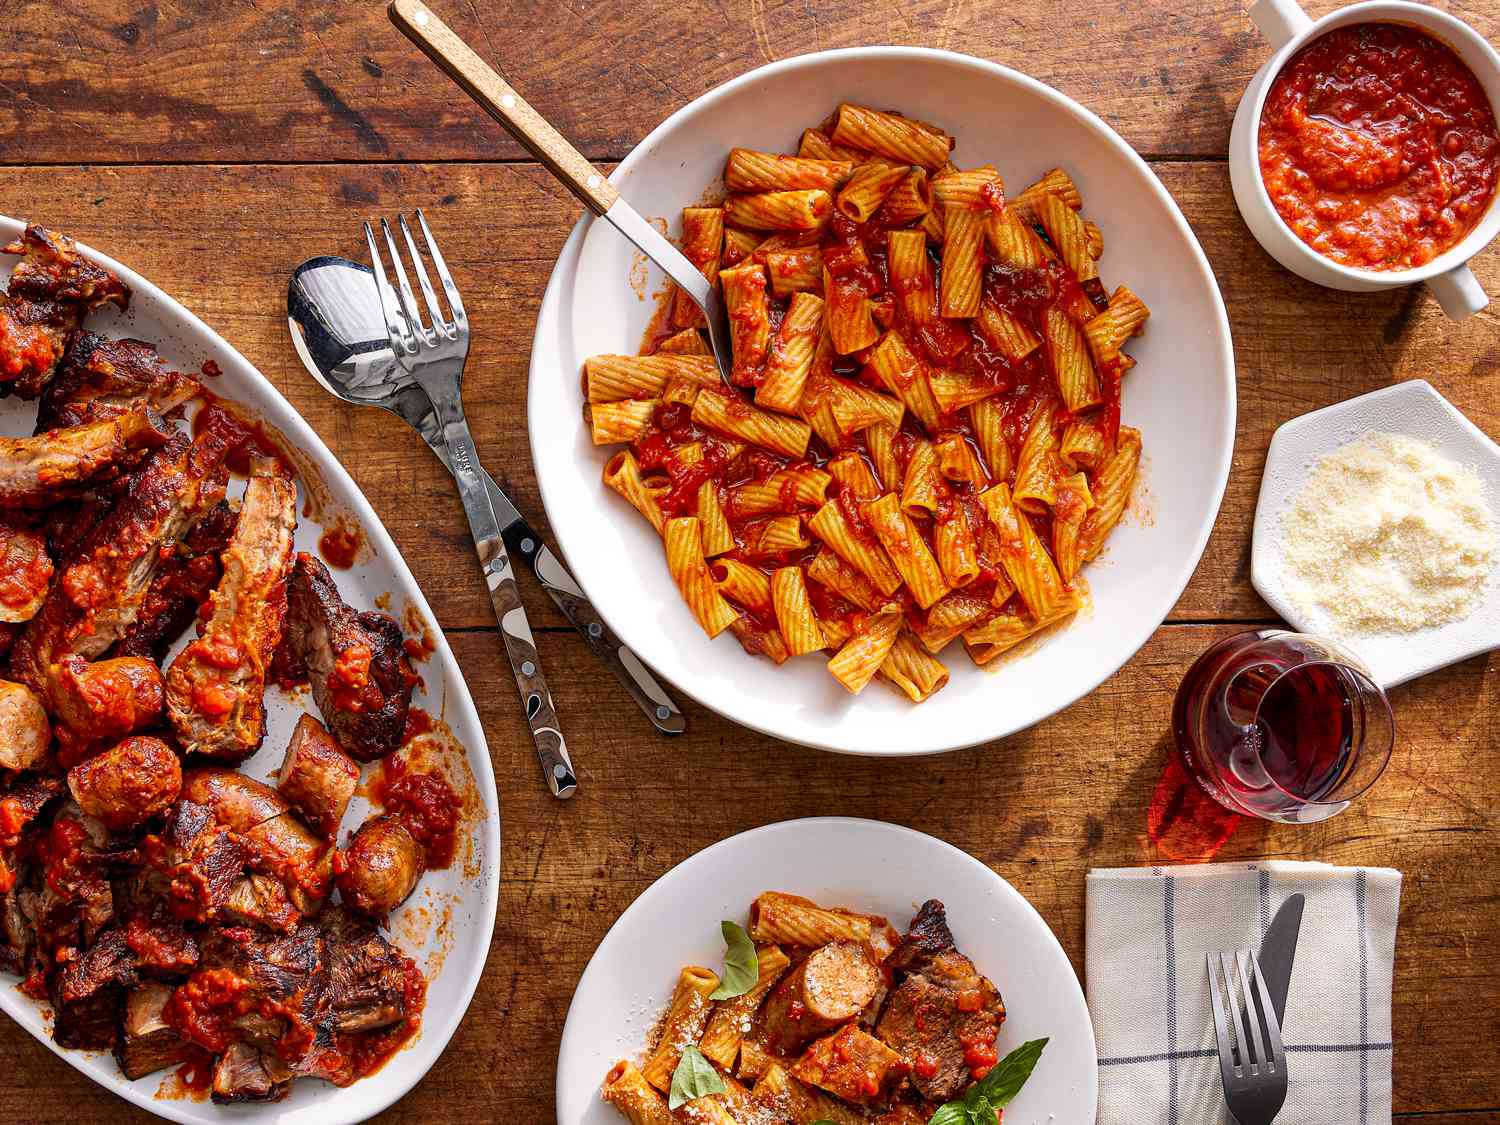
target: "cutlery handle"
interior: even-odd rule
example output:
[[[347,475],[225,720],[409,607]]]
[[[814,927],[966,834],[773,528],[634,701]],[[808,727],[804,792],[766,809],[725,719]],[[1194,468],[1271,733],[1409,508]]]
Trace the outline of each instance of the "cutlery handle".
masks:
[[[420,0],[392,0],[387,9],[392,22],[545,166],[596,215],[603,215],[618,197],[618,192],[596,168]]]
[[[614,635],[577,582],[551,550],[524,521],[517,521],[503,530],[507,546],[527,561],[536,577],[564,615],[579,633],[592,651],[612,672],[659,731],[670,736],[682,733],[686,726],[685,716],[635,654]]]
[[[470,430],[458,404],[456,389],[417,375],[436,413],[483,571],[504,644],[544,776],[554,796],[565,799],[575,794],[578,782],[563,737],[499,524],[479,473],[479,464]]]

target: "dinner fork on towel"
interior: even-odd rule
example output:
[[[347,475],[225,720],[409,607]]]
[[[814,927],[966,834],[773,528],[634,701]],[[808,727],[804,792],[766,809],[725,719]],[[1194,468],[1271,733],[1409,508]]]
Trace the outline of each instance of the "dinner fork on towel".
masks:
[[[1207,954],[1207,971],[1221,1073],[1227,1106],[1238,1125],[1271,1125],[1286,1100],[1288,1084],[1284,1049],[1278,1020],[1255,955],[1248,950]],[[1233,1037],[1226,1012],[1233,1014]],[[1240,986],[1238,998],[1236,992],[1236,977]]]
[[[553,795],[564,799],[576,793],[577,781],[543,673],[497,517],[479,469],[479,462],[461,399],[462,375],[469,348],[469,327],[461,297],[421,211],[416,214],[431,263],[442,287],[449,313],[443,312],[404,214],[397,220],[432,323],[424,324],[389,222],[379,220],[397,284],[394,290],[389,282],[375,235],[368,221],[364,227],[390,343],[399,364],[420,385],[430,401],[443,436],[495,612],[540,763]]]

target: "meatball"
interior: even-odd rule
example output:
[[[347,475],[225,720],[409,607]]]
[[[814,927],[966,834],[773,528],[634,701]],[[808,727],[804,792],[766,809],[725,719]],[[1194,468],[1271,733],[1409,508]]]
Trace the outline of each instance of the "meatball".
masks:
[[[12,770],[23,770],[37,765],[46,755],[51,737],[51,730],[46,712],[41,702],[29,688],[21,684],[0,680],[0,767]]]
[[[177,799],[182,781],[180,763],[171,749],[160,739],[147,736],[129,738],[70,769],[67,776],[70,792],[84,812],[100,821],[112,831],[121,832],[132,830],[151,818],[165,813]]]
[[[422,847],[400,819],[387,813],[367,820],[355,834],[341,856],[342,861],[336,883],[346,904],[373,916],[383,916],[396,908],[410,896],[425,868],[425,858]]]

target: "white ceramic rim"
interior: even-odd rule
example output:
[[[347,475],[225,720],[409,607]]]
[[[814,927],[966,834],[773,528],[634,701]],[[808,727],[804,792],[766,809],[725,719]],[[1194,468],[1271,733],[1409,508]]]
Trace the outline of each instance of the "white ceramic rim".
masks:
[[[1167,619],[1197,569],[1222,506],[1234,450],[1237,413],[1233,340],[1223,298],[1205,253],[1173,197],[1138,153],[1095,113],[1046,84],[1012,68],[958,52],[921,47],[873,46],[818,51],[795,56],[755,68],[704,93],[670,115],[631,150],[609,177],[615,184],[681,120],[748,85],[786,72],[820,65],[827,61],[856,58],[934,59],[1016,83],[1078,118],[1138,170],[1191,250],[1202,279],[1211,295],[1215,318],[1214,329],[1225,345],[1226,410],[1221,422],[1213,503],[1175,579],[1167,584],[1172,596],[1160,620],[1135,640],[1114,668],[1084,682],[1053,711],[1018,722],[1004,722],[973,737],[937,734],[931,743],[900,751],[864,749],[856,746],[834,746],[800,737],[776,722],[780,710],[770,707],[759,713],[748,707],[729,709],[699,699],[685,683],[673,683],[681,691],[740,726],[789,742],[848,755],[892,758],[921,756],[963,749],[1010,736],[1067,709],[1087,695],[1132,659]],[[544,373],[536,357],[552,350],[543,333],[549,326],[544,310],[560,299],[565,264],[575,258],[595,217],[586,211],[579,219],[561,251],[541,302],[528,373],[528,431],[534,466],[539,463],[536,444],[552,431],[531,413],[536,381],[553,373]],[[654,670],[652,638],[626,634],[609,617],[608,608],[596,599],[593,603],[620,639]],[[546,473],[536,473],[541,499],[553,526],[563,498],[551,491]]]
[[[438,1061],[467,1012],[487,962],[498,904],[501,832],[499,798],[482,723],[460,667],[429,604],[393,540],[362,491],[318,435],[274,385],[236,349],[186,307],[138,273],[80,241],[76,246],[87,257],[115,274],[136,293],[158,303],[186,329],[185,336],[202,341],[221,367],[260,386],[263,398],[248,403],[310,457],[324,476],[342,477],[354,509],[353,514],[369,544],[405,578],[408,588],[402,592],[431,627],[435,652],[454,672],[447,686],[457,713],[467,719],[462,739],[480,796],[487,804],[485,822],[477,828],[486,854],[494,856],[494,879],[480,878],[484,899],[475,917],[483,939],[474,947],[483,954],[473,959],[461,982],[462,1003],[441,1014],[426,1007],[418,1038],[395,1053],[375,1074],[343,1089],[366,1095],[366,1101],[347,1115],[328,1105],[319,1120],[325,1125],[352,1125],[385,1110],[406,1095]],[[119,1073],[111,1083],[86,1069],[101,1053],[61,1048],[48,1036],[33,1036],[88,1079],[152,1114],[185,1125],[199,1125],[204,1115],[190,1113],[171,1100],[150,1097]],[[214,1107],[225,1121],[280,1118],[282,1103]],[[24,1005],[34,1010],[38,1004],[12,988],[0,988],[0,1010],[11,1016]],[[24,223],[0,214],[0,230],[7,238],[21,234]],[[385,1075],[399,1075],[384,1088],[375,1084]],[[17,1019],[17,1027],[31,1031]],[[196,1109],[204,1103],[187,1102]]]
[[[1265,187],[1259,161],[1259,133],[1263,108],[1270,89],[1292,55],[1311,41],[1336,28],[1364,22],[1405,24],[1429,34],[1453,50],[1453,39],[1463,40],[1486,60],[1491,72],[1486,77],[1470,66],[1489,99],[1492,111],[1500,123],[1500,101],[1490,93],[1490,86],[1500,91],[1500,54],[1468,24],[1445,11],[1409,0],[1364,0],[1323,15],[1281,47],[1260,69],[1267,77],[1254,92],[1249,118],[1250,174],[1257,201],[1302,257],[1340,276],[1372,287],[1393,288],[1425,281],[1462,267],[1500,235],[1500,183],[1492,195],[1485,212],[1464,239],[1422,266],[1400,271],[1385,271],[1345,266],[1316,251],[1286,224]]]
[[[1051,927],[1026,897],[1005,878],[973,856],[942,839],[904,826],[865,818],[827,816],[802,818],[773,823],[732,835],[684,859],[653,881],[619,916],[601,940],[579,980],[573,997],[583,994],[590,985],[598,952],[637,915],[652,913],[657,899],[666,896],[671,882],[688,874],[688,868],[706,863],[719,852],[743,848],[748,849],[758,838],[776,833],[804,831],[815,826],[856,826],[865,830],[885,832],[904,840],[919,841],[951,856],[954,864],[972,865],[993,881],[1001,895],[1024,916],[1029,916],[1051,938],[1050,949],[1072,987],[1065,989],[1065,999],[1073,1001],[1085,1012],[1080,1024],[1088,1041],[1088,1056],[1094,1063],[1091,1080],[1097,1116],[1098,1077],[1097,1048],[1087,1004],[1079,977]],[[601,1029],[577,1025],[572,1001],[560,1040],[554,1092],[555,1101],[560,1107],[565,1094],[561,1060],[574,1036],[598,1036]],[[981,971],[994,976],[1004,993],[1004,967],[980,966]]]

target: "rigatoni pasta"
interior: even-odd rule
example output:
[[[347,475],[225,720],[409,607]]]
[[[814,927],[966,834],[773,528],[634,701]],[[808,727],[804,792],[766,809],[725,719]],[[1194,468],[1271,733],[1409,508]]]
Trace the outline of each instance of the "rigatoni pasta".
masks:
[[[1124,515],[1141,460],[1140,434],[1120,423],[1121,388],[1135,361],[1122,350],[1144,327],[1150,311],[1128,285],[1107,296],[1099,271],[1105,234],[1086,214],[1079,184],[1055,167],[1009,197],[996,164],[954,165],[952,137],[939,127],[884,110],[844,103],[824,122],[803,132],[795,155],[732,148],[725,165],[726,196],[682,210],[682,244],[690,259],[721,292],[729,315],[733,362],[724,386],[692,303],[676,292],[638,356],[598,355],[585,363],[586,416],[594,443],[628,446],[607,461],[604,481],[661,533],[673,578],[705,632],[730,631],[748,651],[779,662],[818,653],[836,680],[855,693],[877,678],[916,703],[942,688],[949,675],[938,655],[961,637],[969,657],[982,664],[1074,613],[1086,600],[1080,573]]]

